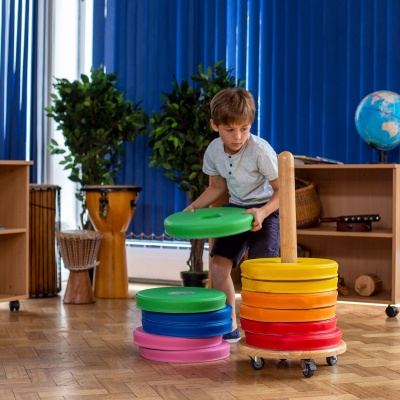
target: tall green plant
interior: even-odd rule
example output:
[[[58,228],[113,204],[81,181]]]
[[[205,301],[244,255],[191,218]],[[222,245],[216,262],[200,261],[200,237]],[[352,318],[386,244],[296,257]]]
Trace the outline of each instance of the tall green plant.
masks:
[[[186,80],[178,82],[175,76],[172,84],[173,90],[168,93],[163,92],[161,112],[153,112],[150,122],[149,145],[153,150],[150,163],[151,167],[163,168],[168,179],[177,184],[179,189],[186,192],[190,202],[194,201],[204,191],[208,184],[208,178],[202,171],[203,157],[206,149],[212,140],[219,135],[210,128],[210,102],[214,95],[222,89],[242,86],[244,81],[237,80],[232,74],[232,70],[224,67],[221,60],[212,67],[208,67],[204,70],[203,65],[199,64],[197,74],[191,75],[192,85]],[[191,271],[200,272],[204,269],[202,259],[205,241],[201,239],[191,240],[191,250],[190,257],[187,263]]]
[[[85,73],[80,76],[80,80],[70,81],[64,78],[56,79],[54,86],[56,93],[52,94],[52,106],[45,108],[46,115],[55,121],[64,138],[64,143],[60,144],[53,138],[47,148],[54,154],[63,154],[64,158],[59,163],[70,172],[69,179],[80,184],[76,193],[77,200],[83,201],[82,187],[86,185],[114,184],[114,180],[121,167],[125,150],[123,146],[125,142],[133,141],[137,135],[145,131],[148,123],[148,116],[140,107],[140,103],[135,103],[124,98],[124,94],[116,88],[116,73],[105,74],[105,70],[101,67],[91,71],[90,79]]]

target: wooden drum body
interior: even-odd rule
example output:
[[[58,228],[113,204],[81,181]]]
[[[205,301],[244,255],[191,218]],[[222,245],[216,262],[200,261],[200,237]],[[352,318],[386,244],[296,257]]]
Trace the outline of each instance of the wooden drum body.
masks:
[[[103,236],[98,255],[99,265],[95,270],[94,279],[94,292],[96,297],[103,298],[126,298],[129,296],[128,289],[128,280],[126,250],[125,246],[126,232],[135,212],[136,204],[141,188],[133,185],[86,185],[83,189],[86,193],[86,206],[89,213],[89,217],[92,224],[96,231],[101,232]]]
[[[29,234],[30,238],[29,253],[30,266],[29,275],[29,293],[30,297],[44,297],[53,296],[61,291],[61,270],[58,258],[56,254],[55,231],[60,229],[60,187],[53,185],[29,184],[29,209],[30,227]]]

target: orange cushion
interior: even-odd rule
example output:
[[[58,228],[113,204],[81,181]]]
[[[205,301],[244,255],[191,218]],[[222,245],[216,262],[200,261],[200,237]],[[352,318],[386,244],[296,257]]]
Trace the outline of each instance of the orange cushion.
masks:
[[[305,309],[325,307],[335,305],[337,301],[338,294],[337,290],[313,293],[282,293],[266,293],[254,292],[243,290],[241,293],[242,303],[248,306],[255,307],[275,309]]]

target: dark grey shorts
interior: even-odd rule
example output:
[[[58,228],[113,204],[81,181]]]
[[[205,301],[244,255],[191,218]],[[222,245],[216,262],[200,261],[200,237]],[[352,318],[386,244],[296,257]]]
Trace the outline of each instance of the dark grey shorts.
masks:
[[[280,245],[279,209],[271,214],[263,221],[261,230],[254,232],[249,231],[239,234],[215,239],[213,246],[210,252],[211,257],[215,255],[221,256],[230,259],[233,263],[232,267],[235,268],[240,262],[248,250],[248,259],[259,258],[272,258],[279,257]],[[257,207],[261,207],[265,204],[259,204],[245,207],[239,206],[247,209]],[[226,204],[226,206],[235,207],[240,207],[233,204]]]

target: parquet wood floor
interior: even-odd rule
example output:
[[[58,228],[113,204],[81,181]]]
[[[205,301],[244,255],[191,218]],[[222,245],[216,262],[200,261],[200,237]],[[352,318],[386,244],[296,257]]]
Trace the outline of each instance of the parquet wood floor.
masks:
[[[338,325],[347,344],[347,351],[339,357],[338,363],[334,366],[328,366],[325,361],[316,359],[317,369],[313,377],[308,379],[303,376],[299,360],[266,360],[264,368],[258,371],[252,369],[249,357],[238,352],[235,344],[231,345],[231,355],[226,359],[208,363],[186,364],[163,363],[143,359],[132,341],[132,330],[141,324],[140,311],[136,308],[134,299],[98,299],[93,305],[66,305],[62,303],[63,292],[53,298],[21,300],[19,312],[10,312],[8,303],[0,303],[0,399],[93,400],[107,399],[176,400],[309,400],[400,399],[400,318],[386,318],[385,306],[337,303]],[[145,287],[135,286],[132,293]]]

